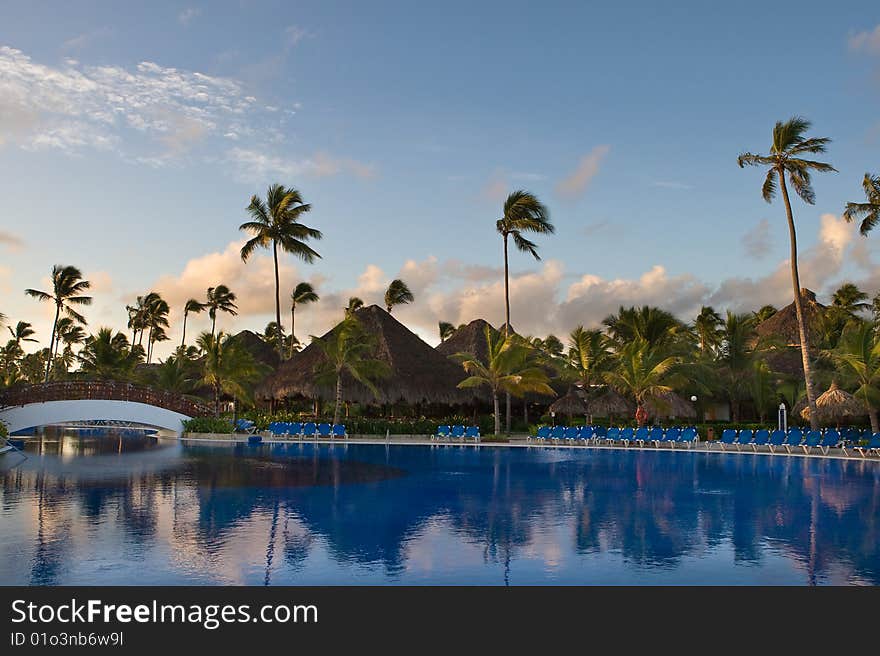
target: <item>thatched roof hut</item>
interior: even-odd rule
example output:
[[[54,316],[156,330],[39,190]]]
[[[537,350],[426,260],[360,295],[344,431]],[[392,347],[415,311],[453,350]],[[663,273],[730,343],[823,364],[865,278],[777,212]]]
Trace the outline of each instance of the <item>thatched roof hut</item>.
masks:
[[[834,421],[849,418],[857,418],[867,415],[867,410],[862,402],[850,393],[839,388],[836,382],[832,382],[831,386],[815,400],[819,421]],[[810,408],[806,405],[800,412],[800,416],[807,420],[810,420]]]
[[[600,417],[623,416],[632,415],[635,409],[635,405],[624,397],[614,390],[610,388],[594,397],[586,399],[587,412],[594,416]]]
[[[435,350],[445,357],[453,356],[458,353],[470,353],[482,362],[486,362],[488,358],[488,347],[485,336],[485,330],[487,326],[493,334],[498,333],[489,323],[482,319],[476,319],[455,331],[452,336],[438,345]]]
[[[360,309],[354,315],[376,342],[376,357],[388,366],[389,374],[375,383],[380,395],[376,397],[362,385],[346,375],[343,380],[345,401],[373,404],[394,403],[401,401],[409,403],[435,403],[452,404],[469,402],[475,397],[471,390],[459,390],[456,385],[466,377],[461,366],[439,353],[379,306],[371,305]],[[314,382],[314,372],[322,362],[323,354],[317,344],[311,344],[282,364],[257,392],[264,398],[280,398],[298,396],[328,400],[335,398],[335,391],[328,387],[318,387]],[[321,337],[325,338],[331,334],[332,330]]]
[[[257,334],[249,330],[244,330],[229,337],[229,341],[239,344],[253,356],[256,361],[273,368],[277,367],[279,363],[279,357],[277,349],[265,341]]]
[[[756,326],[756,331],[760,337],[775,337],[783,341],[786,346],[800,347],[800,338],[795,304],[792,302]],[[818,322],[827,307],[817,302],[815,293],[808,289],[801,288],[801,301],[811,342],[815,343],[819,333]]]
[[[579,393],[575,389],[570,389],[567,394],[559,398],[549,407],[549,411],[553,413],[566,415],[570,417],[578,415],[585,415],[589,412],[587,406]]]
[[[654,399],[648,401],[645,405],[650,416],[656,417],[695,418],[697,414],[694,404],[674,392],[666,392],[659,395]]]

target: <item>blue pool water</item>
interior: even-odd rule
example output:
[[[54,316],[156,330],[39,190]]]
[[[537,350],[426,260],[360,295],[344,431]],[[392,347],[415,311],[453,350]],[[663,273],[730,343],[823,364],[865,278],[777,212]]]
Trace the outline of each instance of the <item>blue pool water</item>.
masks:
[[[298,444],[251,447],[188,445],[173,441],[126,438],[88,439],[64,436],[29,445],[29,460],[0,474],[0,584],[512,584],[877,584],[880,580],[880,463],[766,456],[653,451],[534,449]]]

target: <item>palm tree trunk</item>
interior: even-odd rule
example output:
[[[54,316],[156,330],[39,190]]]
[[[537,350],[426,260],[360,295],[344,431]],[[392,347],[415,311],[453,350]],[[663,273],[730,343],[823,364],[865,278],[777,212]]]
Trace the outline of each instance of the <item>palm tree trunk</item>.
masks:
[[[334,425],[339,423],[339,414],[342,401],[342,377],[341,373],[337,376],[336,389],[336,393],[334,413],[333,420]]]
[[[219,383],[214,383],[214,394],[215,416],[217,418],[219,418],[220,410],[220,387]]]
[[[294,324],[295,326],[295,302],[292,302],[291,309],[291,339],[289,353],[289,358],[293,358],[292,357],[294,353],[295,339]]]
[[[56,312],[51,333],[48,358],[44,382],[48,382],[53,356],[52,358],[56,334],[57,324],[60,314],[61,304],[56,302]]]
[[[508,236],[505,232],[503,241],[504,245],[504,266],[505,288],[505,323],[504,336],[506,340],[509,336],[510,324],[509,278],[508,247]],[[505,422],[506,431],[509,435],[511,428],[511,396],[509,392],[506,392],[506,399],[505,403],[506,407]]]
[[[216,318],[216,311],[212,317],[212,327],[211,334],[213,338],[215,334]]]
[[[149,329],[148,338],[147,352],[147,356],[146,363],[149,364],[151,359],[153,340],[153,329],[152,324]]]
[[[872,406],[868,406],[868,412],[871,426],[872,434],[880,433],[880,421],[878,421],[878,411]]]
[[[819,426],[812,381],[812,374],[809,353],[809,338],[803,310],[801,297],[797,256],[797,248],[796,231],[791,206],[784,175],[784,168],[777,169],[782,194],[786,210],[790,237],[790,263],[796,313],[799,333],[806,392],[810,414],[810,424],[812,430],[817,430]]]
[[[280,313],[280,286],[278,260],[277,247],[277,242],[273,241],[274,275],[275,273],[275,298],[276,310],[277,332],[279,359],[283,359],[283,338],[282,340],[283,331]]]
[[[493,392],[494,421],[494,435],[497,436],[500,434],[500,407],[499,400],[497,392]]]
[[[184,313],[183,323],[182,338],[181,343],[181,347],[184,347],[185,345],[186,326],[187,320],[187,314],[186,309]]]

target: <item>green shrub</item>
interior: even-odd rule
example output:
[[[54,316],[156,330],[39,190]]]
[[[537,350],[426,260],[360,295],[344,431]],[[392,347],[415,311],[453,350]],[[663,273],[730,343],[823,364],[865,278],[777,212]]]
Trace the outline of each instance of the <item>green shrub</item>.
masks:
[[[8,429],[6,425],[3,421],[0,421],[0,439],[8,437]]]
[[[197,417],[183,422],[183,426],[184,432],[199,433],[233,433],[233,424],[226,419],[210,417]]]

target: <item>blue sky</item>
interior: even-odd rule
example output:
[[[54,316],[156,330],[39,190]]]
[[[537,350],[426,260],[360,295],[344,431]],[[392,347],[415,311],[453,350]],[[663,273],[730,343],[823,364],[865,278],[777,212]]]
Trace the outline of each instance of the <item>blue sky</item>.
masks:
[[[376,301],[390,278],[401,274],[416,291],[416,303],[398,314],[411,328],[433,341],[437,320],[502,319],[500,242],[493,228],[505,193],[521,186],[533,191],[549,205],[558,235],[540,240],[543,262],[513,256],[513,323],[523,333],[566,333],[578,323],[594,324],[620,304],[658,303],[687,318],[704,303],[736,309],[786,302],[792,292],[784,271],[788,245],[782,205],[763,203],[758,170],[738,170],[735,156],[743,150],[767,150],[772,123],[798,113],[813,121],[815,134],[835,139],[827,156],[840,173],[816,178],[817,205],[795,204],[805,282],[825,294],[843,280],[855,280],[873,294],[880,290],[876,247],[838,219],[846,201],[861,199],[860,179],[866,171],[880,172],[880,10],[871,2],[801,5],[794,16],[787,4],[623,3],[595,8],[581,3],[358,3],[241,1],[232,3],[76,3],[4,2],[0,16],[0,312],[33,322],[46,339],[49,311],[23,296],[23,288],[42,285],[53,262],[77,264],[96,285],[90,325],[125,326],[124,304],[154,288],[176,305],[222,281],[242,296],[242,316],[224,327],[262,329],[273,311],[271,269],[267,257],[242,266],[235,257],[247,200],[275,180],[299,188],[314,208],[306,221],[326,233],[317,248],[324,258],[311,267],[286,257],[282,274],[283,292],[302,278],[315,281],[324,300],[297,318],[301,338],[330,326],[351,293]]]

